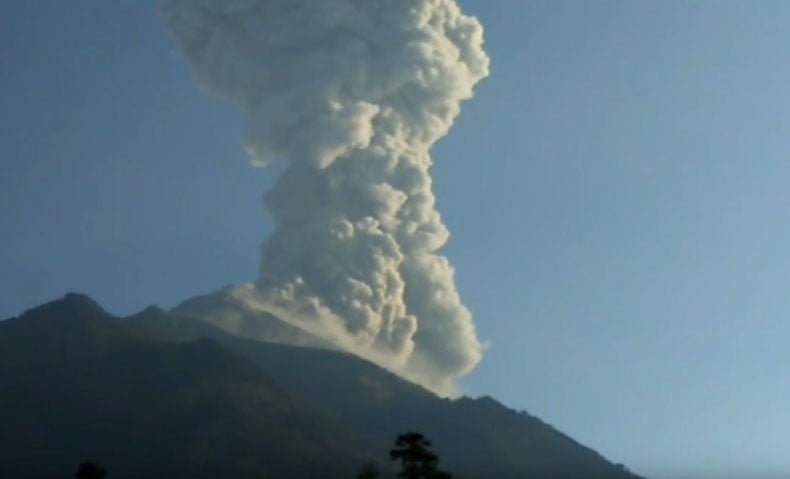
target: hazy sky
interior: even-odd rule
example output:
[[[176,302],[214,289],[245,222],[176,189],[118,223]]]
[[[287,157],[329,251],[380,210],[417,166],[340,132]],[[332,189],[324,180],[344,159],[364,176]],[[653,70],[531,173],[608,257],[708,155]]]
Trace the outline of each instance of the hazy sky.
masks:
[[[578,1],[464,0],[459,3],[484,23],[492,70],[448,136],[435,148],[435,192],[452,236],[445,252],[456,265],[458,287],[491,349],[463,386],[469,394],[491,394],[515,409],[525,409],[611,459],[652,478],[769,477],[790,474],[790,367],[789,222],[790,138],[790,2]],[[129,314],[151,303],[169,307],[188,297],[256,277],[260,242],[271,229],[259,197],[277,173],[251,168],[241,148],[243,120],[238,110],[199,91],[166,35],[153,1],[44,1],[0,0],[0,316],[7,317],[72,290],[88,293],[115,314]]]

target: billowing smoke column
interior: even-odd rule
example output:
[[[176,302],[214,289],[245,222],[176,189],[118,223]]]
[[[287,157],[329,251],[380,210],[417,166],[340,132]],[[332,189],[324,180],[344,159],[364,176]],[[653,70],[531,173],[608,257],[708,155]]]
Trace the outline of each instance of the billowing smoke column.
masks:
[[[297,322],[356,351],[437,390],[443,390],[480,361],[482,347],[475,334],[474,325],[455,288],[452,268],[445,257],[436,254],[448,239],[431,190],[429,148],[447,132],[459,112],[459,102],[472,97],[472,87],[488,73],[488,58],[482,48],[482,28],[476,19],[463,15],[454,0],[167,0],[162,7],[164,18],[201,86],[242,106],[247,116],[246,147],[254,165],[264,166],[275,160],[285,160],[286,168],[274,187],[265,194],[265,205],[275,221],[275,231],[262,248],[260,276],[247,296],[290,322]]]

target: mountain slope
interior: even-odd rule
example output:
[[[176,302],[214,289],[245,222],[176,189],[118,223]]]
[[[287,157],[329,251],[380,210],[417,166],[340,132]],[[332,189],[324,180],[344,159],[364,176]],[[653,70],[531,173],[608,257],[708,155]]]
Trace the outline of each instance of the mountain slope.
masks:
[[[284,321],[270,314],[254,310],[233,295],[231,287],[206,295],[201,295],[188,299],[177,306],[170,312],[178,316],[193,317],[209,323],[229,333],[249,338],[290,345],[336,350],[337,348],[330,342]]]
[[[116,477],[312,477],[321,472],[336,477],[350,476],[366,456],[353,448],[345,432],[300,404],[257,368],[209,340],[178,344],[146,340],[131,333],[87,298],[73,295],[35,309],[18,318],[0,323],[0,412],[0,477],[66,477],[79,462],[91,456],[102,464]]]
[[[256,341],[237,337],[202,321],[150,308],[130,318],[114,318],[85,296],[71,295],[32,310],[18,318],[0,322],[0,448],[0,477],[64,477],[81,461],[91,457],[109,469],[112,477],[299,477],[350,478],[366,460],[376,457],[388,471],[387,453],[397,433],[417,429],[432,440],[445,468],[460,478],[598,478],[619,479],[636,478],[534,417],[508,409],[490,398],[449,400],[441,398],[366,361],[344,353]]]
[[[465,473],[466,477],[539,478],[583,477],[588,478],[620,478],[635,477],[535,417],[509,409],[491,398],[448,400],[444,399],[377,366],[351,355],[338,352],[261,342],[227,334],[202,321],[160,313],[157,317],[149,314],[134,319],[150,331],[173,340],[193,339],[197,337],[211,337],[251,360],[297,398],[340,423],[353,426],[373,451],[387,451],[395,435],[409,428],[424,432],[434,443],[448,469]],[[215,315],[223,299],[221,292],[216,295],[201,297]],[[191,308],[189,314],[201,316],[200,308]],[[185,312],[181,306],[173,312]]]

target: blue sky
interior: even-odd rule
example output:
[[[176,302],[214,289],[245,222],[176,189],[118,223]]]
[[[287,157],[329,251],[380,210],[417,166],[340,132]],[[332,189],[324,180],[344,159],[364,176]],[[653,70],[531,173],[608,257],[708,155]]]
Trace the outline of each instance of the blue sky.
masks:
[[[459,3],[484,23],[492,71],[449,135],[434,149],[437,203],[453,235],[445,251],[456,266],[459,289],[476,318],[480,336],[492,344],[484,360],[463,386],[469,394],[489,394],[518,409],[525,409],[614,460],[652,478],[787,476],[790,472],[787,433],[790,429],[790,321],[789,217],[790,83],[790,4],[783,2],[516,1],[467,0]],[[271,228],[259,198],[277,172],[250,168],[241,148],[243,121],[237,109],[199,92],[160,24],[154,2],[89,0],[67,2],[0,0],[0,56],[0,129],[0,316],[7,317],[72,290],[88,293],[116,314],[129,314],[151,303],[169,307],[190,296],[256,277],[259,244]]]

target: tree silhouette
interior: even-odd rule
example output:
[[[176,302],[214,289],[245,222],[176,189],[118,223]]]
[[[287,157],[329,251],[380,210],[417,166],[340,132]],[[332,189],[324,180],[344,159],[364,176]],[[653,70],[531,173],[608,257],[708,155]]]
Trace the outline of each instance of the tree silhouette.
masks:
[[[356,479],[379,479],[380,475],[379,471],[375,463],[371,462],[365,464],[358,474],[357,473]]]
[[[414,432],[408,432],[397,436],[395,447],[390,452],[391,461],[400,461],[402,470],[397,475],[404,479],[451,479],[452,475],[444,471],[438,469],[439,457],[433,453],[428,448],[433,444],[420,433]]]
[[[106,471],[98,466],[92,461],[88,461],[80,464],[78,470],[75,474],[75,479],[105,479],[107,475]]]

